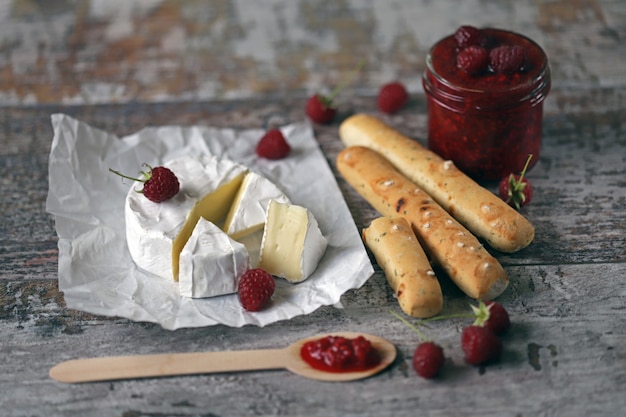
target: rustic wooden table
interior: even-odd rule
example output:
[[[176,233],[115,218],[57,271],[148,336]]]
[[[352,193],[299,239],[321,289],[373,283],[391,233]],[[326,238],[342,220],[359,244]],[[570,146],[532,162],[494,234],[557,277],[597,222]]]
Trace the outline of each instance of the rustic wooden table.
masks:
[[[279,1],[247,3],[150,1],[35,2],[17,0],[0,2],[0,334],[0,414],[8,416],[78,416],[375,415],[404,416],[620,416],[626,408],[626,333],[623,326],[626,303],[626,151],[626,3],[615,0],[577,1],[494,1],[474,2],[397,0],[392,3]],[[347,292],[342,299],[343,308],[324,306],[313,313],[263,327],[230,328],[223,325],[168,331],[156,324],[140,323],[68,309],[58,288],[58,254],[55,224],[44,208],[48,189],[48,160],[52,135],[50,114],[61,112],[121,136],[145,127],[169,124],[253,128],[304,121],[303,100],[315,89],[336,85],[365,56],[368,65],[338,100],[342,116],[331,126],[314,125],[316,137],[335,174],[334,158],[342,148],[337,131],[339,119],[356,111],[374,114],[421,142],[426,136],[425,100],[420,81],[427,47],[462,23],[509,28],[533,37],[550,53],[554,86],[546,103],[542,157],[528,177],[537,187],[533,202],[522,211],[536,226],[535,242],[514,255],[495,254],[510,275],[511,285],[499,299],[508,308],[514,325],[504,339],[504,354],[500,363],[481,368],[465,365],[459,343],[463,318],[431,323],[427,333],[443,345],[448,359],[441,375],[432,382],[416,376],[410,361],[419,337],[388,312],[400,311],[379,267],[362,288]],[[341,384],[310,381],[282,370],[66,385],[48,378],[48,369],[69,358],[131,354],[282,347],[303,336],[342,330],[373,333],[392,340],[400,356],[385,373],[362,381]],[[380,115],[373,99],[380,83],[396,78],[403,80],[412,92],[410,104],[395,116]],[[337,175],[337,180],[360,230],[378,215]],[[445,312],[465,310],[469,300],[450,285],[445,285]]]

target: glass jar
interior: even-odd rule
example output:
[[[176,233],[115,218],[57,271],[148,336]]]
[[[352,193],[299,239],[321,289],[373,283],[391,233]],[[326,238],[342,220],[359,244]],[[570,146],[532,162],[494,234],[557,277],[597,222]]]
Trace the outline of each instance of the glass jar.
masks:
[[[466,73],[458,67],[456,57],[460,49],[453,34],[434,44],[427,56],[423,84],[427,99],[428,117],[428,147],[444,159],[453,161],[458,168],[477,180],[497,180],[511,173],[520,173],[531,153],[533,155],[528,169],[538,161],[540,152],[542,135],[543,103],[550,89],[551,81],[547,56],[540,46],[523,35],[498,29],[481,29],[486,49],[502,45],[518,45],[524,48],[525,60],[521,70],[512,73],[496,72],[489,66],[480,74]]]

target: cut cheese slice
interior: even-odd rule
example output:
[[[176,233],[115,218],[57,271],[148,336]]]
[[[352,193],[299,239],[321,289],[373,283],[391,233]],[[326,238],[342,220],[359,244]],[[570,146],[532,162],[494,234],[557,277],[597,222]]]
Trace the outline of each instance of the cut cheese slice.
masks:
[[[233,204],[224,223],[224,231],[234,239],[238,239],[262,229],[265,223],[267,208],[271,199],[275,200],[282,203],[290,203],[289,198],[276,185],[266,178],[254,172],[248,172],[244,178]]]
[[[180,192],[173,198],[160,203],[151,202],[141,194],[136,192],[143,185],[136,183],[128,191],[125,208],[126,238],[130,254],[137,266],[160,277],[177,280],[179,254],[201,216],[216,223],[226,215],[235,196],[247,169],[237,163],[212,156],[203,156],[198,158],[184,157],[167,162],[163,165],[172,170],[180,181]]]
[[[180,255],[179,288],[181,296],[193,298],[202,298],[218,296],[236,292],[239,278],[249,269],[249,260],[248,253],[244,245],[233,240],[216,225],[201,217],[183,248]]]
[[[298,205],[286,204],[271,200],[268,207],[266,221],[260,253],[259,266],[273,275],[282,277],[291,282],[301,282],[310,276],[315,270],[327,247],[327,240],[323,235],[315,218],[309,210]]]

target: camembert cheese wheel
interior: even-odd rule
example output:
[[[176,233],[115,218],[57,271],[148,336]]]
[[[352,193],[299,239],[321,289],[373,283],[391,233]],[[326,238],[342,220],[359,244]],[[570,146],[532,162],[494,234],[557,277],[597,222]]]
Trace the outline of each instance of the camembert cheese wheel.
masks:
[[[228,160],[210,156],[204,156],[199,158],[187,157],[179,158],[163,164],[175,173],[180,183],[180,192],[173,198],[160,203],[151,202],[135,190],[141,188],[141,183],[133,184],[127,195],[125,207],[126,237],[130,254],[135,263],[141,268],[158,276],[178,281],[179,261],[180,253],[191,235],[198,221],[202,217],[214,223],[222,221],[228,212],[237,193],[247,170],[244,166]]]

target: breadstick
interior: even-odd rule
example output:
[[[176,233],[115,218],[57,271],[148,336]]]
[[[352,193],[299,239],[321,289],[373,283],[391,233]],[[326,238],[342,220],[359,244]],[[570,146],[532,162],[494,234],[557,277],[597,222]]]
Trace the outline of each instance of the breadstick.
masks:
[[[424,191],[395,169],[391,163],[378,153],[366,147],[349,147],[340,152],[337,158],[337,168],[349,184],[377,210],[384,216],[400,216],[405,218],[411,225],[420,242],[432,260],[442,267],[456,285],[469,297],[486,300],[495,298],[505,290],[509,281],[507,275],[500,264],[480,243],[477,238],[440,206]]]
[[[402,217],[381,217],[372,221],[369,227],[365,228],[362,232],[364,242],[374,255],[375,259],[384,272],[388,282],[395,294],[402,310],[407,314],[413,317],[422,318],[432,317],[440,312],[443,306],[443,298],[440,285],[424,251],[411,228],[407,220]]]
[[[445,161],[438,155],[424,147],[418,142],[405,136],[376,118],[365,114],[357,114],[347,119],[340,125],[339,134],[342,141],[346,146],[365,146],[382,154],[403,174],[428,193],[448,212],[477,236],[483,239],[493,248],[502,252],[511,253],[522,249],[530,244],[534,237],[534,227],[528,220],[493,193],[478,184],[462,172],[450,161]]]

